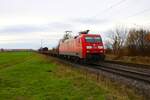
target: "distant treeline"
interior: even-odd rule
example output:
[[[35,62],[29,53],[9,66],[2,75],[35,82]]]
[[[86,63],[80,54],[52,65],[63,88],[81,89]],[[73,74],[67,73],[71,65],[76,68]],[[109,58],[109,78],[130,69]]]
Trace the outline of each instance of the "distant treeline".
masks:
[[[111,35],[109,35],[109,39],[106,43],[106,53],[113,54],[121,56],[125,55],[128,56],[150,56],[150,31],[146,29],[142,28],[137,29],[137,28],[128,29],[123,27],[119,27],[117,28],[113,31],[110,32]]]
[[[4,52],[15,51],[35,51],[32,49],[5,49],[1,48],[0,51],[0,52]]]

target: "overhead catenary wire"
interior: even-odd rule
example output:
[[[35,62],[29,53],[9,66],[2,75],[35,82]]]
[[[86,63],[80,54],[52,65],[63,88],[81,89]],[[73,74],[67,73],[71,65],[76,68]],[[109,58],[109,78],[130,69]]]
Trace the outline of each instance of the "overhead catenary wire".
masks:
[[[113,4],[109,7],[100,12],[99,12],[95,15],[90,18],[95,18],[96,17],[100,14],[108,11],[114,9],[112,8],[116,7],[120,5],[126,1],[128,0],[121,0],[119,1],[114,4]]]
[[[109,10],[113,10],[111,9],[120,5],[126,1],[128,0],[122,0],[117,2],[116,3],[111,5],[111,6],[107,8],[95,15],[89,18],[90,19],[92,19],[98,16],[99,14],[108,12]],[[122,19],[127,19],[138,15],[142,14],[146,12],[149,12],[150,10],[150,8],[147,8],[143,10],[130,15]]]
[[[150,8],[147,8],[143,10],[130,15],[125,17],[119,20],[128,20],[128,19],[133,17],[136,16],[140,15],[147,12],[150,12]],[[139,25],[138,25],[135,23],[132,24],[139,27]],[[115,21],[118,21],[118,19],[115,19]],[[140,26],[140,27],[141,27],[142,26]]]
[[[88,20],[94,19],[100,14],[102,14],[108,12],[110,10],[111,10],[116,7],[120,5],[126,1],[128,0],[121,0],[111,5],[107,8],[103,10],[102,11],[97,13],[96,15],[88,17],[89,18],[85,18]],[[87,26],[89,26],[88,24]],[[102,18],[102,20],[103,20],[103,19]],[[89,29],[89,28],[88,27],[88,29]]]
[[[127,17],[127,19],[138,15],[142,14],[146,12],[149,12],[150,10],[150,8],[147,8],[139,12],[134,13],[134,14]]]

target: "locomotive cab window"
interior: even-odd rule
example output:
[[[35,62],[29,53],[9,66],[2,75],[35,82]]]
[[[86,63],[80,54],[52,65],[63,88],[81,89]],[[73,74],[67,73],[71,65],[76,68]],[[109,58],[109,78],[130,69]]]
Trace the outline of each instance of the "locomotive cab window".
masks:
[[[94,37],[96,43],[97,42],[102,42],[102,41],[101,37]]]
[[[102,42],[102,41],[101,37],[85,37],[86,42],[94,43],[97,42]]]

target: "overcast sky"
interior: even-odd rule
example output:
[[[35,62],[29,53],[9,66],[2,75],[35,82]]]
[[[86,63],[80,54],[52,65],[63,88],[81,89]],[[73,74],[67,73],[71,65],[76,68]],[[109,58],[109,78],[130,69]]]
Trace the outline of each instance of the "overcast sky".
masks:
[[[36,49],[40,47],[41,39],[43,42],[43,46],[51,47],[55,47],[58,41],[63,35],[65,30],[71,30],[75,33],[81,30],[91,29],[91,33],[97,34],[95,33],[101,34],[105,41],[106,35],[107,37],[106,31],[113,29],[117,25],[125,25],[128,27],[135,26],[145,26],[150,27],[150,0],[0,0],[0,48],[32,48]]]

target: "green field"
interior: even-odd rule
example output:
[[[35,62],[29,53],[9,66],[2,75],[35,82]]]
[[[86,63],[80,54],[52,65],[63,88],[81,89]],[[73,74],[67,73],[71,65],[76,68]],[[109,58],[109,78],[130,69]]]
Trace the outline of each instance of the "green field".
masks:
[[[54,58],[46,56],[33,52],[0,52],[0,100],[142,100],[142,97],[138,94],[137,94],[131,89],[127,88],[123,85],[114,82],[102,76],[101,75],[99,81],[96,80],[96,75],[81,69],[75,68],[74,68],[59,61]]]
[[[95,83],[89,80],[89,81],[83,78],[82,75],[78,74],[75,72],[68,69],[68,70],[60,66],[63,66],[52,62],[51,60],[46,58],[46,57],[36,53],[28,52],[7,52],[5,53],[0,53],[0,100],[105,100],[105,93],[103,89],[102,89]]]

